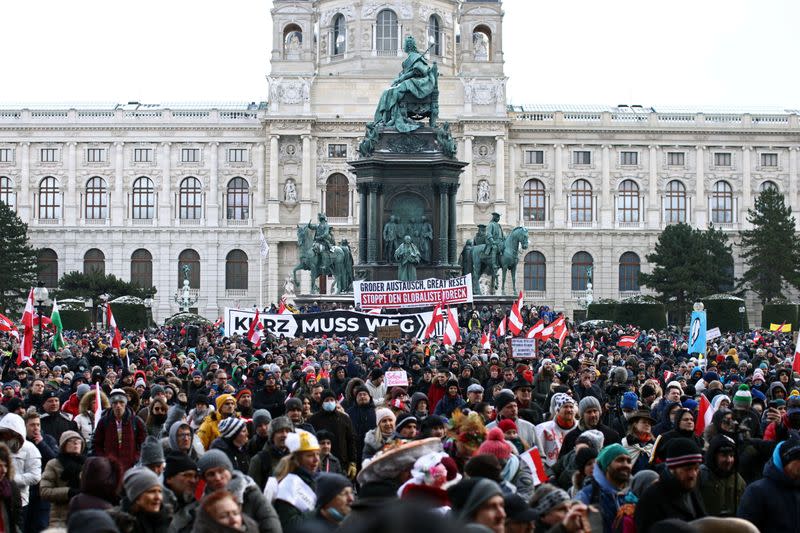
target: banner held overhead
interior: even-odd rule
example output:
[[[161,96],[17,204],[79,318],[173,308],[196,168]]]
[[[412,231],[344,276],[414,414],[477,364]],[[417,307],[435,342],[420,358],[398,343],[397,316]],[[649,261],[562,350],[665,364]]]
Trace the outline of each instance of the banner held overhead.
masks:
[[[471,274],[444,280],[435,278],[410,281],[357,281],[353,282],[354,296],[354,303],[364,309],[370,309],[381,308],[386,309],[412,307],[431,307],[439,303],[450,305],[473,302]]]

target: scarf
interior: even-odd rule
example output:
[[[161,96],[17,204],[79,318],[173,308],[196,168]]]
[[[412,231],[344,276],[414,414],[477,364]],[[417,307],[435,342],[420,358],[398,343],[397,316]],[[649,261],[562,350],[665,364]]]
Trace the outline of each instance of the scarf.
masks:
[[[518,472],[520,458],[516,455],[512,454],[507,461],[503,468],[501,472],[501,476],[504,481],[511,482]]]
[[[57,458],[63,467],[63,471],[61,475],[61,480],[66,482],[70,488],[80,488],[80,474],[84,463],[86,459],[85,456],[77,454],[67,454],[62,451],[58,454]]]
[[[7,478],[0,481],[0,500],[10,501],[12,494],[12,490],[11,481]]]

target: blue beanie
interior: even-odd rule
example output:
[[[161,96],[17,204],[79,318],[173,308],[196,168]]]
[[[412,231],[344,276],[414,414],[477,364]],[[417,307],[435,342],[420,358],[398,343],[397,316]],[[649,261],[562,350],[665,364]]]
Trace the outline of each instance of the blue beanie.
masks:
[[[699,403],[695,400],[691,398],[688,398],[682,402],[682,406],[687,409],[694,411],[698,408]]]
[[[703,377],[704,381],[708,384],[712,381],[717,381],[719,380],[719,376],[716,372],[710,371],[705,373]]]
[[[619,406],[623,409],[637,410],[638,406],[638,396],[633,392],[629,391],[624,393]]]

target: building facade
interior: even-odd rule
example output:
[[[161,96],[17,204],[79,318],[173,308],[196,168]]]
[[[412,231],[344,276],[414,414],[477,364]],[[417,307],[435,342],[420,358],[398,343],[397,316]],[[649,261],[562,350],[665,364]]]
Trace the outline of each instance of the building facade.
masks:
[[[178,310],[173,297],[183,278],[181,266],[192,265],[191,286],[198,298],[197,311],[213,319],[225,308],[277,301],[297,260],[296,229],[325,211],[336,237],[357,246],[360,200],[347,161],[357,157],[356,149],[381,93],[399,71],[404,36],[411,34],[440,68],[440,119],[449,122],[459,147],[458,158],[468,162],[458,194],[458,241],[462,243],[497,210],[505,227],[524,226],[530,229],[530,247],[522,254],[516,281],[529,303],[554,305],[571,313],[582,308],[591,267],[594,299],[639,295],[638,272],[650,270],[646,260],[664,226],[683,221],[704,229],[710,222],[734,236],[747,227],[746,213],[763,187],[777,187],[791,204],[797,204],[800,124],[796,110],[721,110],[572,106],[506,106],[503,58],[503,5],[500,1],[418,0],[274,0],[271,10],[273,37],[266,102],[194,105],[180,103],[31,106],[8,104],[0,106],[0,200],[12,205],[27,224],[33,245],[41,248],[42,278],[50,287],[66,272],[96,269],[157,288],[152,314],[160,321]],[[259,254],[261,230],[271,248],[265,261]],[[743,266],[737,253],[733,271],[740,276]],[[302,291],[309,288],[307,273],[300,274]]]

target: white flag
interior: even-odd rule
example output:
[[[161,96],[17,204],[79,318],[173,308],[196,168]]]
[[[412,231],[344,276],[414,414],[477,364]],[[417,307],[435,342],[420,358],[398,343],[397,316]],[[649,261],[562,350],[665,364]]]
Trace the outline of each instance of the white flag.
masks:
[[[270,249],[269,245],[266,240],[264,236],[263,231],[260,231],[260,251],[262,258],[266,259],[268,257]]]

